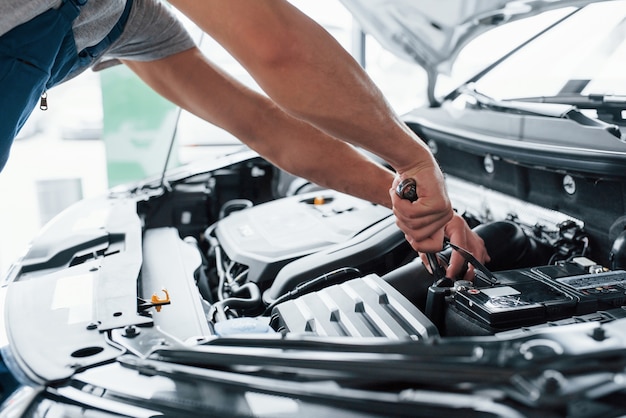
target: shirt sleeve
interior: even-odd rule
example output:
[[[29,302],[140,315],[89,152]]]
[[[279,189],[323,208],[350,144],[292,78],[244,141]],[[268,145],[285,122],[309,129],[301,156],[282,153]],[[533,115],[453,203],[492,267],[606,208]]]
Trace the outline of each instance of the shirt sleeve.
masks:
[[[142,61],[150,61],[160,59],[189,49],[197,45],[181,21],[174,13],[172,9],[159,0],[135,0],[123,33],[120,37],[94,66],[94,70],[100,70],[119,63],[118,59],[122,59]]]

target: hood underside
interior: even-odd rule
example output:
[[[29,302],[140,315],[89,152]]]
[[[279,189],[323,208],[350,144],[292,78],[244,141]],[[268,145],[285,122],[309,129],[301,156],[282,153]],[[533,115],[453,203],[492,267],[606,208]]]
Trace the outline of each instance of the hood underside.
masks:
[[[449,74],[453,64],[460,51],[471,41],[480,35],[499,26],[546,11],[566,7],[579,7],[602,0],[469,0],[462,1],[453,0],[340,0],[355,18],[364,32],[371,35],[384,47],[403,59],[417,63],[427,71],[429,78],[429,84],[433,84],[439,74]],[[429,86],[429,91],[433,91],[435,86]]]

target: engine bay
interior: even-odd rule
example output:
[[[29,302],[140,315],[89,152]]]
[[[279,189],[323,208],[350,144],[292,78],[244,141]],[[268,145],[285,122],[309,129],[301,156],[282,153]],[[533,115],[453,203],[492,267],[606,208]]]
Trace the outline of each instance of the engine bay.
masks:
[[[34,380],[57,383],[75,377],[86,380],[111,366],[151,373],[155,370],[145,361],[192,364],[210,362],[221,368],[218,352],[250,348],[262,362],[262,347],[283,346],[372,352],[393,345],[400,350],[439,350],[444,344],[454,357],[457,343],[471,352],[483,343],[494,346],[489,358],[497,362],[500,350],[517,358],[529,347],[533,354],[544,349],[533,344],[560,335],[556,330],[589,337],[600,349],[605,341],[603,333],[625,317],[626,272],[623,266],[625,240],[608,236],[600,243],[586,231],[587,224],[565,213],[525,203],[500,192],[479,187],[448,175],[446,179],[454,208],[483,239],[491,260],[483,266],[451,243],[435,256],[443,266],[457,250],[476,268],[474,281],[435,277],[404,238],[390,209],[314,185],[280,170],[251,151],[212,161],[201,170],[169,172],[165,182],[160,178],[114,189],[107,195],[81,201],[50,223],[11,272],[5,294],[8,337],[15,351],[15,361],[25,365]],[[505,350],[514,341],[525,341],[518,350]],[[229,361],[250,359],[233,354]]]
[[[458,280],[438,284],[396,226],[391,210],[330,190],[325,190],[278,170],[260,158],[173,185],[170,193],[140,204],[139,209],[152,217],[144,217],[144,264],[141,277],[142,299],[150,299],[150,292],[161,286],[171,295],[171,303],[151,315],[156,325],[183,341],[246,334],[271,333],[293,333],[321,336],[375,337],[424,339],[435,335],[448,336],[490,335],[585,321],[607,321],[622,317],[626,286],[626,272],[620,268],[610,269],[589,258],[590,244],[582,222],[565,215],[526,206],[515,214],[516,204],[504,196],[490,196],[490,201],[507,200],[501,219],[479,219],[466,200],[460,200],[465,219],[485,241],[492,261],[478,271],[473,282]],[[453,250],[450,246],[437,255],[445,264]],[[451,179],[450,193],[455,193],[455,179]],[[166,218],[185,222],[165,224]],[[467,196],[467,184],[460,187]]]

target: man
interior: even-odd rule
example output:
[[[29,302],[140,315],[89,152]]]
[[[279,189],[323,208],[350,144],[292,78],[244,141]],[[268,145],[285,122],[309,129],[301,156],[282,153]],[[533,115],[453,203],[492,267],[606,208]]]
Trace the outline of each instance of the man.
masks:
[[[426,146],[405,126],[361,68],[325,30],[284,0],[173,0],[169,1],[226,48],[251,74],[269,97],[251,91],[214,66],[191,41],[177,21],[158,0],[28,0],[4,0],[0,7],[0,83],[3,89],[0,104],[3,114],[0,125],[0,166],[4,165],[12,139],[41,94],[56,83],[63,82],[93,65],[107,65],[109,59],[120,59],[156,91],[181,107],[229,131],[269,160],[288,171],[322,185],[393,208],[399,226],[414,249],[423,253],[441,250],[444,236],[473,253],[481,262],[489,259],[482,241],[451,208],[440,169]],[[415,178],[419,199],[415,202],[401,200],[392,192],[400,179]],[[393,167],[395,174],[363,156],[352,146],[359,146],[378,155]],[[454,253],[447,274],[452,277],[462,271],[465,263],[460,255]]]

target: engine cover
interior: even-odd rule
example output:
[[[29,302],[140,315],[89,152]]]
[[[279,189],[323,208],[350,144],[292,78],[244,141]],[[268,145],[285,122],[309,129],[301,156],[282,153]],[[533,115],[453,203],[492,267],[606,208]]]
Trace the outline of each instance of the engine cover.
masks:
[[[278,331],[305,333],[322,336],[379,337],[394,339],[412,338],[417,340],[437,336],[439,331],[430,320],[394,288],[374,273],[362,278],[354,279],[339,285],[334,285],[317,292],[307,294],[296,299],[279,304],[272,310],[272,327]]]
[[[215,233],[221,247],[229,260],[246,266],[248,270],[247,280],[257,283],[273,279],[278,271],[287,263],[335,245],[346,243],[371,227],[391,217],[392,213],[390,209],[334,191],[322,191],[280,199],[236,212],[219,221]]]

